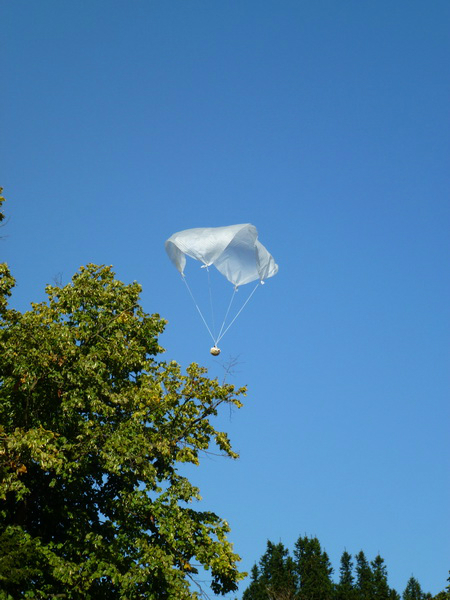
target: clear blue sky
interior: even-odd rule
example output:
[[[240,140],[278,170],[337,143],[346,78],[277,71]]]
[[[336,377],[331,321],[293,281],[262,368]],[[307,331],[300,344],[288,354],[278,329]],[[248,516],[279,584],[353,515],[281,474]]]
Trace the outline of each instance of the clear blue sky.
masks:
[[[9,219],[0,248],[18,281],[12,304],[22,309],[43,297],[44,286],[58,276],[66,283],[82,263],[112,263],[120,280],[142,282],[144,308],[170,320],[162,339],[167,359],[204,364],[219,378],[230,356],[238,361],[229,382],[248,385],[247,406],[220,419],[242,457],[237,463],[210,456],[190,475],[203,491],[203,508],[214,510],[230,522],[233,541],[247,571],[263,552],[267,538],[291,547],[300,534],[317,535],[337,570],[343,548],[354,554],[362,548],[370,560],[379,552],[387,562],[390,585],[402,592],[411,573],[433,594],[445,587],[449,566],[449,241],[449,49],[450,4],[447,0],[417,1],[306,0],[48,1],[3,0],[0,4],[1,40],[1,177]],[[252,222],[280,266],[280,273],[261,288],[222,342],[219,360],[209,356],[210,341],[163,246],[166,238],[182,228]]]

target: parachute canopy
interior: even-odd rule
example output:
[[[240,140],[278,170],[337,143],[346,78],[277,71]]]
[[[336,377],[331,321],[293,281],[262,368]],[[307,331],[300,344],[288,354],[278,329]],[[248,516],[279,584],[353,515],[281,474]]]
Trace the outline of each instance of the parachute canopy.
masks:
[[[194,228],[175,233],[166,241],[165,247],[169,257],[179,272],[183,275],[186,262],[186,255],[202,262],[205,267],[213,265],[236,287],[257,280],[263,281],[275,275],[278,270],[278,266],[271,255],[263,245],[259,242],[256,228],[250,224],[239,224],[230,226],[207,228]]]

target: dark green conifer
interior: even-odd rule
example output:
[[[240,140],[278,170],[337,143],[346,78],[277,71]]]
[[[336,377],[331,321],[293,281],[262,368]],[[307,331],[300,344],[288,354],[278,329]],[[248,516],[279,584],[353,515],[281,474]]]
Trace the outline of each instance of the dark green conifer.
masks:
[[[341,557],[340,564],[340,578],[336,588],[335,596],[336,600],[352,600],[356,599],[356,592],[354,584],[353,563],[351,555],[346,551],[344,551]]]
[[[373,573],[362,549],[356,556],[356,569],[357,579],[356,577],[357,600],[373,600]]]
[[[259,565],[254,566],[251,573],[252,580],[249,586],[245,591],[243,595],[243,600],[293,600],[296,598],[297,586],[297,578],[294,563],[287,550],[282,543],[276,544],[268,541],[266,551],[259,561]]]
[[[297,572],[299,576],[299,600],[332,600],[334,592],[334,586],[331,579],[331,575],[333,571],[327,554],[321,548],[319,540],[315,537],[311,539],[306,536],[298,539],[295,546],[294,554],[296,561]]]
[[[390,596],[390,591],[387,580],[387,569],[383,558],[378,554],[371,563],[372,571],[373,600],[389,600]]]
[[[402,596],[403,600],[424,600],[424,594],[418,581],[418,580],[411,576],[407,583],[407,584]]]

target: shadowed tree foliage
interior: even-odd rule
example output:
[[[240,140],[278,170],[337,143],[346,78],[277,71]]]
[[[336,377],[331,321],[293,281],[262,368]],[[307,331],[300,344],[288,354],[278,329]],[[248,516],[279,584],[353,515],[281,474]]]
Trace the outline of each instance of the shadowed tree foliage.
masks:
[[[5,199],[2,195],[3,189],[4,188],[0,187],[0,223],[4,220],[5,216],[2,210],[2,206],[5,200]]]
[[[265,553],[258,564],[253,567],[251,575],[251,583],[244,593],[243,600],[307,600],[311,598],[315,600],[358,600],[362,598],[369,600],[401,600],[397,591],[389,588],[387,570],[384,559],[378,554],[370,564],[362,550],[357,554],[355,566],[350,554],[345,550],[340,558],[339,582],[335,584],[331,581],[332,569],[327,554],[323,551],[317,538],[309,538],[305,536],[298,539],[294,550],[295,560],[290,559],[288,550],[280,543],[276,545],[269,542]],[[450,600],[450,585],[443,591],[434,596],[423,592],[417,580],[411,577],[402,596],[403,600]]]
[[[227,456],[236,458],[226,434],[214,428],[213,420],[222,404],[241,407],[239,396],[245,391],[207,378],[204,369],[193,363],[184,373],[177,363],[156,360],[161,350],[157,340],[165,325],[158,315],[146,315],[139,303],[140,286],[136,283],[126,285],[116,279],[111,268],[91,265],[81,269],[66,287],[48,286],[46,303],[32,304],[31,310],[21,313],[6,306],[14,281],[5,264],[0,267],[0,598],[135,599],[185,599],[197,597],[191,585],[199,566],[209,570],[214,593],[234,591],[241,576],[237,568],[238,558],[227,539],[228,523],[211,512],[196,510],[193,506],[200,493],[178,469],[184,463],[198,464],[200,455],[212,445]]]
[[[373,574],[370,566],[362,549],[356,556],[356,578],[357,600],[372,600],[373,588]]]
[[[8,299],[11,294],[11,290],[14,285],[14,279],[11,275],[7,265],[4,263],[0,263],[0,313],[7,308]],[[0,187],[0,224],[5,218],[2,208],[2,206],[5,201],[5,199],[2,194],[4,188]],[[0,349],[1,352],[1,346]]]
[[[438,593],[434,598],[434,600],[450,600],[450,576],[447,580],[448,582],[446,589]],[[449,575],[450,575],[450,571],[449,570]]]
[[[388,579],[387,568],[384,559],[378,554],[371,563],[372,571],[373,600],[392,600],[391,593],[388,583]]]
[[[402,600],[423,600],[425,596],[418,581],[412,576],[411,576],[407,583],[406,587],[402,595]]]
[[[294,554],[299,581],[299,600],[332,600],[334,587],[331,579],[332,569],[328,556],[324,550],[323,552],[319,541],[316,537],[310,538],[306,536],[299,537],[295,545]]]
[[[335,596],[336,600],[352,600],[356,599],[356,591],[354,585],[353,565],[352,556],[346,551],[344,551],[340,560],[340,577],[339,582],[336,587]]]
[[[245,591],[243,595],[243,600],[292,600],[296,599],[297,581],[293,559],[288,554],[288,550],[280,543],[275,545],[268,540],[266,552],[261,558],[258,566],[254,566],[251,573],[251,582],[249,586]]]

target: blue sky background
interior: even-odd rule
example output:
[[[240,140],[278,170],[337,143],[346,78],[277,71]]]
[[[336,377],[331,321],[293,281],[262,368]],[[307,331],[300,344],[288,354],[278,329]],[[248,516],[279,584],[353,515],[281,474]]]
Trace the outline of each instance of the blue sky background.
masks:
[[[0,248],[18,281],[12,304],[21,309],[44,297],[44,286],[59,277],[66,283],[80,266],[89,262],[113,264],[120,280],[141,282],[145,310],[159,313],[170,321],[162,339],[167,359],[206,365],[212,376],[222,377],[228,360],[237,362],[228,381],[249,387],[245,408],[219,418],[242,456],[238,463],[211,456],[189,474],[202,490],[203,508],[214,510],[230,522],[232,540],[246,570],[263,554],[267,538],[291,547],[299,535],[317,535],[337,570],[343,549],[355,554],[362,548],[370,560],[379,552],[387,563],[390,585],[402,592],[411,573],[433,594],[445,588],[449,566],[449,277],[449,1],[336,0],[120,1],[0,1],[1,41],[1,177],[9,219]],[[219,360],[209,356],[210,339],[164,251],[164,239],[184,228],[252,222],[281,267],[278,275],[261,288],[223,340]],[[217,281],[217,302],[225,293]]]

